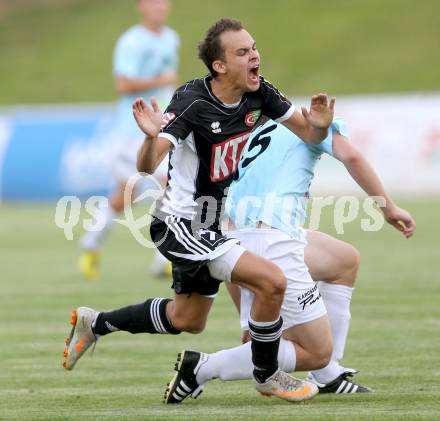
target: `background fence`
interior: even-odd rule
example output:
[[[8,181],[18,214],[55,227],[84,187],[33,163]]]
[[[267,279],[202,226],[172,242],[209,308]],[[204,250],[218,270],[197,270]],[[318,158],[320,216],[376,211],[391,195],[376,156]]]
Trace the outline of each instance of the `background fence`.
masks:
[[[93,194],[106,194],[114,183],[111,171],[114,150],[120,140],[113,134],[112,125],[115,108],[112,104],[70,105],[5,108],[0,111],[0,200],[53,200],[65,195],[89,196]],[[373,164],[390,192],[401,196],[440,194],[440,94],[404,94],[394,95],[337,97],[337,115],[346,119],[353,142]],[[339,162],[329,157],[323,157],[313,184],[313,192],[321,194],[335,194],[356,193],[360,191]],[[306,105],[306,98],[299,98],[296,103]]]

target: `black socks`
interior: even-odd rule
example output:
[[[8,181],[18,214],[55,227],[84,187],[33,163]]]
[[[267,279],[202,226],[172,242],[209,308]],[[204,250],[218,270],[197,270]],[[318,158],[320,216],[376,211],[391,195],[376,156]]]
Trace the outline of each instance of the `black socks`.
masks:
[[[278,352],[280,339],[282,332],[283,319],[280,317],[276,322],[256,322],[249,318],[249,327],[251,339],[252,359],[255,367],[254,370],[254,377],[258,382],[263,383],[278,370]]]
[[[104,335],[116,331],[127,331],[133,334],[138,333],[148,333],[179,334],[180,332],[172,326],[166,314],[166,307],[168,302],[173,300],[162,298],[149,299],[143,303],[129,306],[109,312],[100,312],[92,328],[94,333],[98,335]]]

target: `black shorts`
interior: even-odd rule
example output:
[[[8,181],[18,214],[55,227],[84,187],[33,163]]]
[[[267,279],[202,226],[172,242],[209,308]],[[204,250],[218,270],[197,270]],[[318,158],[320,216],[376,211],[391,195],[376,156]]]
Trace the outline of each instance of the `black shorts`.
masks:
[[[220,232],[200,229],[193,233],[190,220],[173,216],[166,216],[164,220],[154,217],[150,227],[151,239],[155,242],[156,246],[165,257],[172,262],[172,270],[173,282],[172,286],[176,294],[187,294],[196,293],[207,296],[212,296],[218,293],[220,281],[211,277],[209,270],[207,266],[213,253],[222,245],[233,240],[227,238]]]

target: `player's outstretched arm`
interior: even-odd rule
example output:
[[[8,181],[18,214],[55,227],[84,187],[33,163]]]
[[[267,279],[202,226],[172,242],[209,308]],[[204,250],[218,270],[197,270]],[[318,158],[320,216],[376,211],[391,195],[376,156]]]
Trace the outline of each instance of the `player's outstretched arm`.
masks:
[[[137,171],[152,174],[171,148],[171,143],[166,139],[158,137],[162,123],[162,114],[155,99],[152,96],[151,101],[152,108],[149,107],[142,98],[138,98],[133,104],[132,108],[134,117],[139,127],[146,136],[144,141],[138,153],[137,164]]]
[[[283,124],[287,127],[306,143],[311,144],[319,144],[327,137],[328,129],[332,122],[334,113],[335,98],[332,98],[329,102],[328,95],[320,93],[319,95],[314,95],[311,99],[310,109],[308,110],[304,107],[302,107],[302,113],[295,111],[290,118],[284,121]]]
[[[132,78],[124,77],[120,76],[115,79],[115,87],[117,92],[121,95],[129,95],[143,92],[151,89],[160,88],[166,86],[175,86],[178,81],[177,73],[174,71],[168,71],[156,77],[150,79],[138,78]]]
[[[398,207],[386,192],[382,183],[376,172],[368,161],[356,147],[343,136],[339,134],[333,134],[333,153],[336,158],[343,163],[352,177],[356,182],[369,196],[382,197],[385,201],[385,206],[380,206],[386,221],[393,226],[407,238],[412,236],[416,227],[415,222],[410,213],[403,209]]]

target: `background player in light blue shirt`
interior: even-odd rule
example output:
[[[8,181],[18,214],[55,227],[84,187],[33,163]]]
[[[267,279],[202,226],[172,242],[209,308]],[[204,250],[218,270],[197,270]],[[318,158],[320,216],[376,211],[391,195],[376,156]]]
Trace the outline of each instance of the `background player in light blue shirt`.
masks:
[[[137,9],[141,16],[141,23],[130,28],[120,36],[115,46],[113,58],[113,70],[115,87],[119,95],[118,110],[115,126],[112,130],[112,137],[119,139],[115,155],[112,159],[113,172],[117,182],[117,186],[109,201],[109,206],[100,208],[101,230],[87,232],[82,238],[80,243],[82,251],[79,261],[80,272],[88,279],[97,279],[98,253],[106,234],[112,226],[114,220],[124,208],[124,192],[129,178],[137,172],[136,167],[137,152],[144,138],[133,117],[132,104],[137,97],[149,98],[153,95],[164,110],[172,97],[177,80],[179,37],[174,30],[164,25],[170,10],[169,0],[137,0]],[[167,260],[157,251],[151,270],[157,274],[170,269]],[[167,163],[165,158],[163,164],[155,171],[155,176],[163,185],[166,181]]]
[[[177,82],[178,50],[180,42],[178,34],[172,29],[166,26],[162,26],[163,20],[168,13],[168,1],[160,0],[139,0],[138,5],[139,10],[147,21],[129,28],[126,32],[121,35],[116,44],[113,57],[113,71],[116,89],[120,96],[118,108],[118,122],[121,131],[124,135],[131,134],[138,138],[140,132],[132,113],[132,103],[140,96],[146,98],[155,97],[161,109],[165,109],[171,99]]]

